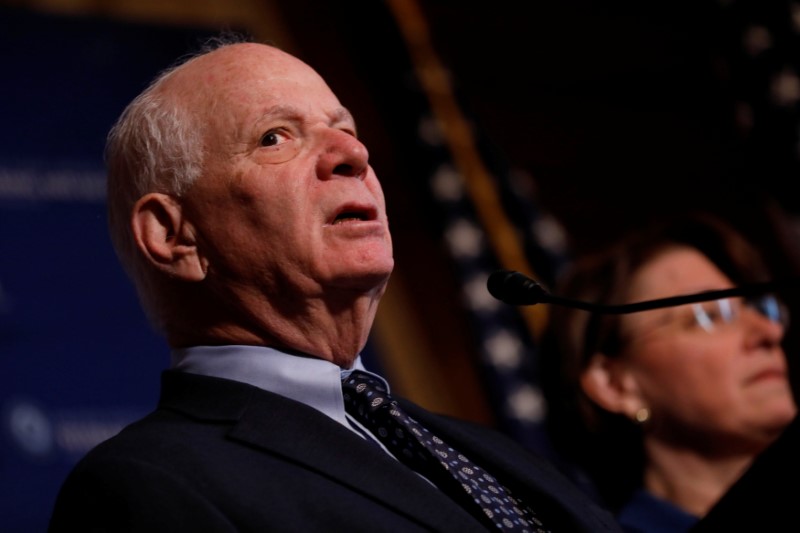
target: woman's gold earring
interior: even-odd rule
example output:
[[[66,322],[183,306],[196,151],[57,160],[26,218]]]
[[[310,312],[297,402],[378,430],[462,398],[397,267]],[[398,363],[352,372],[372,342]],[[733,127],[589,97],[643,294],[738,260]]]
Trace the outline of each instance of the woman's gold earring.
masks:
[[[641,425],[645,423],[649,420],[650,416],[650,410],[645,407],[641,407],[635,412],[634,418],[637,423]]]

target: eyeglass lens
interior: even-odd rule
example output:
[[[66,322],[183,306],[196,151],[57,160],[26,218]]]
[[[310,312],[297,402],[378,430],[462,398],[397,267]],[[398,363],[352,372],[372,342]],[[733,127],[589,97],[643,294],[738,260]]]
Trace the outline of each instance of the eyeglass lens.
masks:
[[[752,308],[770,320],[788,326],[788,313],[786,309],[774,295],[767,294],[744,300],[740,298],[725,298],[711,301],[692,304],[696,323],[702,328],[711,332],[717,325],[732,323],[738,319],[743,305]]]

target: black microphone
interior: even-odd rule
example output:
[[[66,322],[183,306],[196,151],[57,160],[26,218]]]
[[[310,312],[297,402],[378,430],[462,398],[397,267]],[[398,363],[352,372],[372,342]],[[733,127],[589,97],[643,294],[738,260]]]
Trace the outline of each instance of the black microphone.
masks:
[[[534,305],[540,303],[548,303],[605,314],[622,314],[698,302],[715,300],[735,296],[754,296],[773,291],[786,284],[774,281],[748,284],[728,289],[708,291],[691,294],[618,305],[603,305],[555,296],[546,291],[539,283],[519,272],[508,270],[498,270],[489,275],[487,286],[490,294],[497,299],[512,305]]]

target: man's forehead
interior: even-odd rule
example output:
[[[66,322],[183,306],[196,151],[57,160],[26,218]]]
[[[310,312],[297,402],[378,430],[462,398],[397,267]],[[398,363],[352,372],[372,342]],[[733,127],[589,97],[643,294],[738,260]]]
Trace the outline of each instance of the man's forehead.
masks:
[[[299,109],[307,104],[305,98],[329,108],[328,114],[333,114],[332,120],[352,121],[350,113],[342,107],[323,79],[308,65],[296,58],[279,50],[261,45],[257,48],[236,49],[227,52],[223,49],[201,56],[179,68],[161,88],[176,97],[207,109],[224,104],[238,107],[273,106],[280,112],[280,105],[293,105]]]
[[[219,50],[217,56],[213,51],[208,57],[209,66],[217,65],[237,75],[246,76],[250,74],[256,74],[260,76],[267,76],[277,80],[294,78],[298,76],[309,76],[318,77],[317,73],[306,63],[297,57],[276,48],[264,45],[235,45]]]
[[[226,86],[233,87],[240,83],[292,81],[305,77],[319,77],[309,66],[297,58],[278,49],[265,45],[247,43],[226,46],[195,58],[177,68],[171,81],[178,85],[191,85],[196,90],[201,87],[213,87],[215,91],[225,90]]]
[[[205,63],[234,64],[249,61],[266,61],[278,63],[284,62],[293,63],[303,63],[298,58],[277,48],[267,45],[252,43],[239,43],[221,47],[196,58],[196,60],[189,62]]]

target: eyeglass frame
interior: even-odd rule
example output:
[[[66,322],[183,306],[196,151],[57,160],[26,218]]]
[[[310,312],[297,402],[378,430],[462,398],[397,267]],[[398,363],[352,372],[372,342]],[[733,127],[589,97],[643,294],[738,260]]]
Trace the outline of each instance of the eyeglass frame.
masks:
[[[701,301],[672,307],[677,308],[686,306],[691,308],[693,323],[683,331],[690,330],[692,325],[696,325],[699,330],[709,333],[721,330],[723,326],[736,323],[741,315],[741,311],[745,308],[750,308],[772,322],[779,324],[785,331],[789,323],[789,312],[787,306],[775,295],[771,293],[762,293],[744,297],[727,297]],[[649,336],[650,331],[631,336],[625,334],[618,329],[617,336],[617,348],[621,349],[633,341]],[[715,306],[719,311],[713,319],[708,313],[713,312],[710,306]],[[676,320],[669,320],[670,324],[677,322],[681,319]],[[617,328],[621,328],[619,322]]]
[[[624,338],[619,329],[620,325],[619,321],[620,315],[668,307],[678,307],[682,305],[729,299],[735,297],[742,297],[747,302],[760,299],[768,295],[775,299],[786,319],[780,322],[785,330],[789,326],[789,314],[788,307],[777,297],[773,291],[786,285],[785,281],[769,281],[747,284],[732,288],[708,291],[692,294],[649,300],[626,304],[605,305],[602,312],[592,312],[586,330],[590,331],[592,336],[598,335],[601,331],[605,332],[597,343],[587,343],[597,347],[595,351],[600,351],[608,354],[619,353],[622,349],[631,339]],[[591,354],[585,353],[584,358]]]
[[[774,294],[767,293],[747,298],[743,297],[730,297],[704,302],[700,302],[691,304],[696,322],[704,330],[710,332],[715,330],[718,326],[719,321],[710,316],[706,307],[716,303],[722,323],[727,324],[733,323],[738,320],[742,310],[747,307],[751,308],[769,320],[780,324],[786,329],[789,324],[789,310]],[[740,301],[741,305],[734,305]]]

